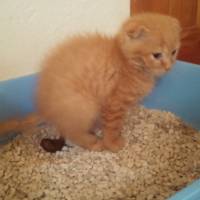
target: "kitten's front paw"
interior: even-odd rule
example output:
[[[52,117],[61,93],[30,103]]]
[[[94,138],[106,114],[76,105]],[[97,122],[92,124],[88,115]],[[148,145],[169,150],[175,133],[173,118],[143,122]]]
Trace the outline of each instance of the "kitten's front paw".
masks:
[[[91,145],[89,149],[93,151],[103,151],[105,147],[104,146],[102,140],[98,139],[96,143],[92,145]]]
[[[118,138],[114,140],[110,140],[104,139],[104,144],[105,148],[113,152],[117,152],[122,149],[125,145],[125,140],[124,138],[120,136],[119,138],[118,136]]]

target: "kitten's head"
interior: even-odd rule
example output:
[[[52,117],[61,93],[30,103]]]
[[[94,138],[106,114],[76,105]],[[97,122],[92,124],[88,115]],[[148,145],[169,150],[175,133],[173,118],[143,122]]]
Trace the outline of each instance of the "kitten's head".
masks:
[[[171,68],[173,63],[175,62],[180,45],[180,32],[181,30],[179,22],[174,18],[169,16],[152,13],[145,13],[136,15],[128,19],[123,25],[118,35],[118,40],[122,51],[124,55],[130,64],[134,66],[143,68],[147,69],[152,72],[154,76],[159,76],[163,74]]]

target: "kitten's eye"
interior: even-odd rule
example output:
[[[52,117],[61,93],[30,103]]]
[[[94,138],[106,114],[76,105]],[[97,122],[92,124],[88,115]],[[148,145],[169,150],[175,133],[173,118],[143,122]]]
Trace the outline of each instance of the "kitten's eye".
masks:
[[[172,55],[174,56],[175,55],[177,50],[176,49],[172,51]]]
[[[162,57],[162,53],[153,53],[153,57],[156,59],[161,59]]]

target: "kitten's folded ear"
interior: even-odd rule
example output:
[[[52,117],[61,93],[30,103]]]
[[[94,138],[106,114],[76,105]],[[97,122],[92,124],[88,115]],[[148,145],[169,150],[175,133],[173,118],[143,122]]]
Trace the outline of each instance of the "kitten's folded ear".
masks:
[[[142,25],[135,24],[131,24],[131,26],[127,27],[126,32],[127,36],[131,39],[142,39],[146,37],[149,31],[149,29]]]

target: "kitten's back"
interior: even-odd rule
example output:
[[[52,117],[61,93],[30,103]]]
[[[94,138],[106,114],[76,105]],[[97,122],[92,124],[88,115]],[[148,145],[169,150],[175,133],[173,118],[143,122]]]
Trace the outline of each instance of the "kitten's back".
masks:
[[[40,75],[38,91],[38,105],[40,110],[48,106],[43,104],[49,104],[48,108],[54,106],[57,100],[63,98],[63,95],[72,90],[74,90],[85,96],[99,103],[99,99],[103,101],[103,99],[110,91],[114,85],[115,80],[116,78],[112,75],[116,73],[120,58],[117,57],[115,44],[111,38],[101,36],[97,34],[90,35],[75,37],[66,41],[53,50],[47,59],[43,64],[43,69]],[[117,63],[113,69],[113,62]],[[48,98],[48,102],[46,101]]]

